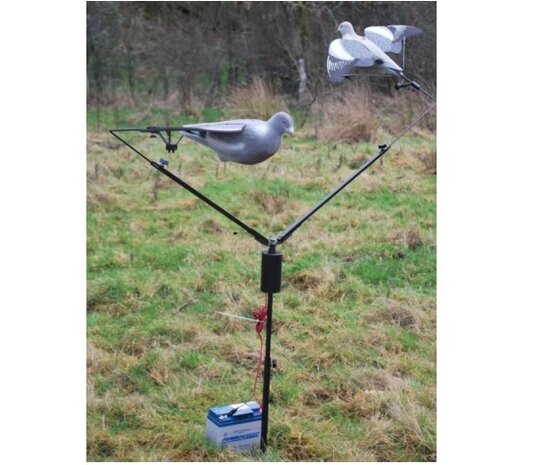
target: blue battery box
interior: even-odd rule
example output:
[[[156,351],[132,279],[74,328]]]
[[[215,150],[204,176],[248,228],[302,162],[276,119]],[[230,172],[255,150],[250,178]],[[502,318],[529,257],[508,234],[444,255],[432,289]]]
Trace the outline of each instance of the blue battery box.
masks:
[[[231,404],[210,408],[207,416],[206,429],[206,435],[209,440],[217,446],[228,447],[238,449],[248,449],[254,447],[259,447],[260,443],[262,416],[260,407],[258,403],[254,401],[243,403]]]

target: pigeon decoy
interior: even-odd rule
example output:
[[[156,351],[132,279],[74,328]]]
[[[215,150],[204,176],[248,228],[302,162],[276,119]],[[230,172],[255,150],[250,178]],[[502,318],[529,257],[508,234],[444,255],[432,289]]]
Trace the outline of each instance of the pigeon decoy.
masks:
[[[284,134],[294,135],[294,123],[292,118],[288,113],[279,112],[266,121],[254,119],[242,119],[220,122],[191,124],[182,126],[181,134],[186,137],[215,151],[221,160],[250,165],[256,164],[266,160],[276,153],[281,148],[282,138]]]
[[[330,44],[327,62],[327,69],[330,79],[335,82],[341,82],[354,67],[369,67],[396,76],[400,76],[403,70],[397,63],[388,56],[385,52],[400,53],[405,38],[420,33],[420,29],[410,26],[399,25],[389,26],[372,26],[364,29],[365,36],[358,36],[350,22],[342,22],[339,26],[337,31],[341,33],[341,39],[336,39]]]

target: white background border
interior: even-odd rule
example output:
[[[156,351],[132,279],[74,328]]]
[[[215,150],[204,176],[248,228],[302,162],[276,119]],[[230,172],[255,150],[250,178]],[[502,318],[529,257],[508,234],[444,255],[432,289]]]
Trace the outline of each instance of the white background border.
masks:
[[[545,430],[544,319],[545,210],[544,90],[541,21],[537,3],[450,2],[443,0],[438,5],[438,463],[532,463],[545,458],[541,447]],[[86,64],[86,33],[85,2],[6,2],[0,18],[1,75],[0,99],[3,136],[1,144],[0,192],[2,219],[0,234],[2,283],[0,295],[0,424],[2,433],[0,459],[4,463],[38,463],[73,464],[85,462],[85,336]]]

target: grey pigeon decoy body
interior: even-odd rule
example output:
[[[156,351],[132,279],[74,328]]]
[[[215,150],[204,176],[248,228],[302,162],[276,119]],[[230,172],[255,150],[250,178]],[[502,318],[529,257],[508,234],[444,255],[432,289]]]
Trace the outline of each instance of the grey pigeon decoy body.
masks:
[[[182,126],[181,134],[186,137],[215,151],[221,160],[250,165],[256,164],[266,160],[276,153],[280,149],[282,142],[282,137],[285,133],[294,135],[294,123],[292,118],[288,113],[279,112],[266,121],[254,119],[240,119],[221,122],[192,124]]]
[[[369,67],[396,76],[400,76],[404,70],[394,61],[385,52],[400,53],[404,40],[408,37],[420,33],[420,29],[410,26],[399,25],[387,26],[372,26],[364,29],[365,36],[358,36],[350,22],[342,22],[339,26],[337,31],[341,33],[341,39],[336,39],[330,44],[327,62],[327,69],[330,79],[335,82],[341,82],[348,73],[355,67]]]

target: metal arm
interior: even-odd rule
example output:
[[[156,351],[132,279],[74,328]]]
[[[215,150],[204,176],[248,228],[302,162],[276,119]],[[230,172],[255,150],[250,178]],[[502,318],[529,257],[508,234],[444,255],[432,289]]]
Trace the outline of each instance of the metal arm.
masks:
[[[385,144],[379,146],[379,151],[374,157],[367,161],[330,193],[284,230],[277,238],[277,243],[280,244],[286,241],[298,228],[321,208],[366,170],[384,155],[392,146],[396,142],[428,114],[436,106],[436,102],[429,107],[415,120],[408,126],[389,143]]]
[[[363,172],[367,169],[380,158],[390,149],[391,145],[382,145],[378,154],[366,162],[350,176],[344,180],[341,184],[318,203],[290,225],[282,232],[281,232],[277,238],[277,243],[280,244],[284,242],[308,219],[340,192]]]

